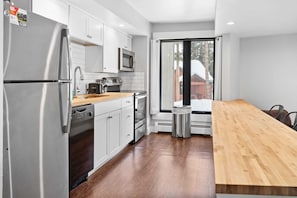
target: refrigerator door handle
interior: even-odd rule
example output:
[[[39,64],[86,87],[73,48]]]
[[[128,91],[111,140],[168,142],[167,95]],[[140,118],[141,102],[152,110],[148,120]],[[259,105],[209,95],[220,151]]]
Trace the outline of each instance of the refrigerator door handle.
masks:
[[[72,62],[71,56],[70,53],[70,39],[69,30],[67,29],[62,29],[62,40],[61,42],[63,46],[63,39],[66,38],[67,57],[68,61],[66,62],[68,63],[67,66],[67,79],[71,80],[70,73]],[[61,73],[62,69],[62,64],[60,64],[59,67],[60,67],[59,70],[59,79],[62,79]],[[63,49],[63,47],[61,47],[61,52]],[[62,56],[62,54],[59,55]],[[61,61],[61,56],[60,59]]]
[[[60,103],[59,101],[60,107],[60,115],[62,127],[63,133],[68,133],[70,132],[71,116],[71,111],[72,107],[70,97],[71,97],[70,90],[70,83],[64,82],[60,82],[59,85],[59,97]],[[64,112],[63,94],[65,94],[62,89],[63,84],[64,85],[67,85],[67,94],[66,111],[64,115]]]
[[[65,43],[63,41],[64,38],[66,38],[67,58],[67,78],[69,79],[61,79],[61,70],[62,64],[60,64],[60,72],[59,76],[60,80],[58,81],[59,83],[59,97],[60,101],[61,117],[62,128],[64,133],[68,133],[70,132],[71,116],[71,111],[72,107],[71,102],[71,95],[70,84],[71,80],[70,77],[71,59],[69,45],[70,47],[70,40],[69,33],[68,29],[62,29],[62,41],[61,43]],[[63,93],[62,89],[62,85],[68,84],[67,85],[67,94],[66,113],[64,117],[63,110],[63,99],[62,97]]]

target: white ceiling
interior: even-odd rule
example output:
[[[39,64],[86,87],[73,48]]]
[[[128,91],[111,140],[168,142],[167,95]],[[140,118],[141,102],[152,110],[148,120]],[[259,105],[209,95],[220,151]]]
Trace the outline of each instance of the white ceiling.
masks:
[[[242,37],[258,36],[278,34],[297,33],[297,0],[217,0],[215,23],[215,34],[220,35],[226,33],[234,33]],[[231,26],[225,25],[229,21],[233,21],[236,23]]]
[[[297,0],[87,0],[83,1],[79,0],[67,0],[72,2],[103,19],[116,27],[120,24],[125,24],[125,29],[122,30],[134,34],[141,34],[143,29],[147,30],[146,26],[150,26],[148,22],[155,23],[172,23],[195,22],[215,21],[215,34],[220,35],[227,33],[232,33],[236,34],[240,37],[245,37],[297,33]],[[230,21],[234,21],[236,25],[230,26],[225,24]],[[103,9],[102,7],[106,7],[109,11]]]
[[[215,21],[215,31],[216,35],[221,35],[225,33],[234,33],[241,37],[257,36],[290,33],[297,33],[297,0],[125,0],[128,4],[150,22],[155,23],[173,23],[190,22]],[[236,25],[230,26],[225,24],[230,21],[234,21]]]
[[[149,21],[153,23],[171,23],[190,22],[209,21],[213,21],[215,17],[215,8],[216,0],[126,0],[126,2],[143,16]]]

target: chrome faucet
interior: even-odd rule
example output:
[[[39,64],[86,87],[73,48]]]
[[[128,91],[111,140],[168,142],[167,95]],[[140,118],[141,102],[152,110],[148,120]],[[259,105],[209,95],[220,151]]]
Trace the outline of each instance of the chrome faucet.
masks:
[[[77,95],[77,88],[76,75],[76,71],[79,70],[80,72],[80,80],[83,80],[84,79],[81,68],[80,66],[76,66],[74,70],[74,99]]]

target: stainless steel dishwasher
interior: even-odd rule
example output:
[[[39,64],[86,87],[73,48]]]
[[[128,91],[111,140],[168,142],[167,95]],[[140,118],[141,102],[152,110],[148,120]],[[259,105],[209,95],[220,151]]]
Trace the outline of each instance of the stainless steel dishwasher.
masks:
[[[94,159],[94,106],[89,104],[72,108],[72,113],[71,128],[69,136],[69,190],[71,190],[77,186],[81,183],[87,180],[88,172],[93,169]]]

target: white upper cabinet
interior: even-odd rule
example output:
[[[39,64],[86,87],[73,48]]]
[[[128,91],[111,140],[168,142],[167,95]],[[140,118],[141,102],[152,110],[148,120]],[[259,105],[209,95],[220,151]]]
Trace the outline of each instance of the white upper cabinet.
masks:
[[[124,49],[129,50],[131,51],[132,49],[132,36],[125,33],[119,32],[119,38],[120,44],[119,42],[120,47]]]
[[[71,36],[72,37],[79,39],[84,40],[86,36],[86,16],[82,11],[71,6],[70,8],[69,21],[69,28]]]
[[[103,61],[103,67],[102,72],[113,73],[117,73],[119,72],[118,65],[119,57],[119,53],[118,48],[123,48],[128,50],[132,50],[132,36],[122,32],[120,32],[112,28],[105,25],[104,28],[104,34]]]
[[[61,23],[68,25],[68,5],[65,1],[61,0],[32,0],[32,12]]]
[[[73,40],[76,40],[83,43],[90,44],[103,45],[103,24],[98,21],[93,17],[85,12],[84,11],[72,6],[70,6],[69,19],[69,25],[70,35]]]
[[[102,72],[114,73],[118,73],[118,58],[119,38],[119,32],[118,32],[114,29],[105,25],[104,28],[104,38],[103,57],[103,70]]]

